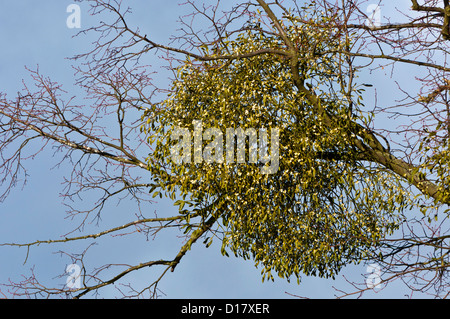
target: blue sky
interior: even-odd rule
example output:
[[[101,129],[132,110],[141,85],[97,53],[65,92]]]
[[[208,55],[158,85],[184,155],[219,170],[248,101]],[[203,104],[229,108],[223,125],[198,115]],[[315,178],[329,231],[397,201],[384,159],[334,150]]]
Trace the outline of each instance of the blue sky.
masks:
[[[66,27],[67,7],[73,1],[53,0],[40,1],[26,0],[14,1],[0,0],[1,7],[0,14],[0,90],[8,93],[11,99],[22,86],[21,81],[29,77],[24,67],[35,68],[38,64],[41,73],[60,83],[71,92],[79,92],[73,85],[74,79],[70,61],[66,59],[89,48],[92,37],[71,37],[78,31]],[[231,257],[223,257],[220,253],[220,246],[216,243],[207,249],[198,243],[184,258],[174,273],[168,273],[159,286],[167,298],[289,298],[291,294],[314,298],[333,298],[336,292],[333,288],[352,290],[340,275],[335,281],[315,278],[303,278],[300,285],[275,278],[275,282],[261,282],[260,270],[255,268],[252,261],[245,261]],[[51,152],[44,152],[40,157],[26,163],[30,174],[28,183],[24,189],[16,188],[4,203],[0,203],[0,242],[22,242],[44,239],[56,238],[70,230],[73,224],[65,218],[65,209],[59,196],[61,189],[62,176],[68,172],[68,167],[64,166],[60,169],[51,169],[56,162]],[[56,277],[63,272],[70,260],[56,253],[65,246],[42,245],[31,249],[27,263],[23,265],[27,249],[21,248],[0,247],[0,283],[5,283],[9,279],[20,280],[21,274],[29,275],[30,268],[35,264],[35,273],[42,276],[43,280],[54,285],[65,284],[66,277]],[[113,238],[108,243],[94,246],[89,249],[89,258],[94,261],[139,263],[158,258],[165,254],[168,258],[173,257],[178,247],[172,233],[155,240],[146,242],[143,238]],[[167,37],[178,28],[174,23],[183,9],[173,1],[152,1],[147,2],[131,16],[131,22],[157,41],[167,43]],[[104,219],[107,223],[91,229],[99,231],[107,228],[105,224],[118,225],[122,224],[121,212],[128,207],[124,204],[119,207],[110,206]],[[377,293],[369,293],[365,296],[375,298],[402,298],[405,291],[395,285]],[[363,281],[366,270],[365,264],[347,267],[342,274],[351,280]],[[148,208],[158,211],[160,215],[173,215],[177,210],[167,201],[162,201]],[[125,278],[122,282],[146,282],[156,274],[151,271],[142,271]],[[88,16],[87,7],[81,3],[82,28],[87,28],[92,21]],[[103,288],[100,297],[112,297],[117,295],[115,288]],[[85,247],[74,245],[75,251]]]

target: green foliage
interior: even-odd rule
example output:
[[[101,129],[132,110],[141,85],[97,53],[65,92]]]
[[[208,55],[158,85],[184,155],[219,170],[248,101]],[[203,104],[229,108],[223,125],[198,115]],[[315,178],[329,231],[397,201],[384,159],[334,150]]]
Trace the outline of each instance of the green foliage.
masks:
[[[226,254],[228,250],[241,257],[254,260],[256,264],[262,266],[263,278],[273,278],[272,271],[287,279],[301,274],[334,277],[344,265],[361,260],[385,236],[397,227],[401,209],[405,206],[407,195],[392,175],[360,159],[360,155],[352,143],[354,136],[351,123],[357,119],[339,88],[345,77],[338,69],[339,56],[336,52],[345,44],[340,38],[332,36],[333,30],[323,31],[292,22],[287,29],[291,38],[298,46],[299,57],[305,79],[311,86],[327,113],[338,119],[333,126],[327,126],[315,109],[294,85],[289,61],[283,55],[261,54],[248,58],[203,62],[188,60],[180,67],[170,95],[156,117],[144,116],[147,123],[146,129],[156,149],[148,158],[155,182],[168,196],[180,198],[177,204],[186,218],[199,215],[205,220],[212,215],[220,221],[223,231],[222,253]],[[197,163],[193,161],[176,165],[172,162],[171,149],[178,141],[171,140],[171,134],[176,127],[186,128],[193,133],[193,120],[201,120],[204,128],[214,127],[225,133],[227,128],[280,128],[279,167],[274,174],[262,174],[263,162],[249,163],[247,151],[246,163]],[[231,54],[242,54],[263,49],[285,49],[282,41],[276,37],[253,31],[245,31],[233,39],[224,40]],[[225,48],[216,54],[228,54]],[[203,148],[210,142],[203,140]]]
[[[445,122],[439,120],[434,130],[425,129],[424,136],[418,146],[418,152],[422,155],[420,158],[420,164],[417,169],[417,173],[421,176],[427,176],[428,179],[433,181],[438,188],[439,196],[430,205],[422,205],[421,211],[425,214],[435,211],[441,206],[448,206],[443,203],[449,203],[450,199],[450,143],[448,138],[450,130],[450,126]],[[450,212],[447,208],[446,212]]]

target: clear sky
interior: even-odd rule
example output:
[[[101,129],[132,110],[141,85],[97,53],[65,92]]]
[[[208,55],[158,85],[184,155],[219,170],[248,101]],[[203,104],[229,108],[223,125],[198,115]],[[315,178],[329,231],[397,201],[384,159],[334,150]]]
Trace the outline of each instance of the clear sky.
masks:
[[[81,36],[76,38],[71,37],[79,30],[66,27],[67,7],[73,1],[61,0],[48,0],[42,1],[24,0],[16,1],[0,0],[0,91],[7,92],[11,98],[22,88],[21,80],[29,77],[23,66],[34,68],[38,65],[41,73],[60,83],[71,92],[77,92],[73,85],[74,79],[70,61],[66,59],[89,48],[91,38]],[[174,273],[168,273],[159,286],[167,298],[289,298],[291,294],[315,298],[333,298],[336,292],[332,287],[352,291],[350,287],[340,275],[335,281],[304,277],[300,286],[295,281],[288,283],[278,278],[273,282],[261,282],[260,270],[255,268],[252,262],[221,256],[218,243],[207,249],[201,244],[196,244],[184,258]],[[73,227],[69,219],[65,219],[65,209],[58,194],[61,190],[62,176],[68,172],[68,167],[64,166],[60,169],[51,169],[57,161],[49,151],[26,164],[30,174],[29,182],[24,189],[16,188],[4,203],[0,203],[0,242],[24,242],[39,239],[56,238]],[[34,272],[46,281],[54,285],[65,284],[66,277],[58,277],[71,260],[56,253],[65,246],[42,245],[31,249],[27,264],[23,264],[27,249],[19,248],[0,247],[0,283],[6,283],[9,279],[20,280],[22,274],[29,275],[31,266],[35,265]],[[94,246],[88,252],[92,260],[98,258],[105,262],[127,262],[134,264],[158,258],[165,254],[170,258],[178,247],[169,235],[156,241],[116,238],[105,244]],[[142,7],[131,16],[131,22],[157,41],[167,43],[167,37],[178,28],[174,23],[183,9],[176,5],[176,1],[161,1],[151,0],[138,2]],[[110,206],[103,220],[110,225],[120,225],[123,221],[120,217],[121,211],[128,208],[123,203],[120,207]],[[350,266],[341,273],[350,279],[363,282],[366,274],[366,265]],[[395,285],[377,293],[368,293],[366,297],[379,298],[403,297],[405,291]],[[177,210],[168,202],[162,201],[148,209],[157,210],[161,216],[173,214]],[[125,278],[122,282],[144,282],[152,276],[151,272],[142,271]],[[88,17],[87,6],[81,3],[81,28],[88,28],[92,20]],[[111,297],[118,294],[113,288],[100,289],[101,297]],[[101,223],[97,231],[105,229],[105,225]],[[85,246],[71,246],[76,250]]]

